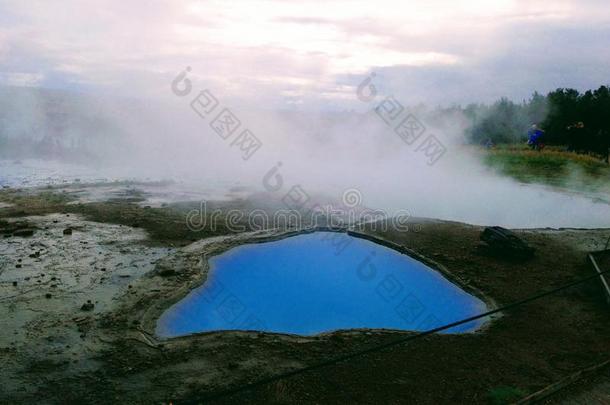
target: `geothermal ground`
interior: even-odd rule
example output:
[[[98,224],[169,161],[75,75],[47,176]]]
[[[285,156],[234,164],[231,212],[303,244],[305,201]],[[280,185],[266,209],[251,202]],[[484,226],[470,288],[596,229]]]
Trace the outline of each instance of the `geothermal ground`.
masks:
[[[221,227],[197,232],[187,229],[184,219],[189,204],[164,203],[155,208],[148,205],[137,184],[122,187],[129,191],[116,193],[111,201],[89,201],[82,195],[95,195],[104,185],[80,185],[75,189],[55,188],[0,191],[0,230],[0,315],[4,322],[0,335],[0,403],[97,403],[119,402],[133,403],[261,403],[357,403],[438,402],[499,403],[524,397],[609,358],[610,314],[598,279],[505,312],[477,333],[448,335],[436,334],[234,394],[206,401],[207,396],[264,378],[408,336],[410,332],[379,330],[338,331],[311,337],[245,331],[213,332],[166,340],[154,337],[155,322],[163,311],[205,280],[208,268],[206,258],[243,243],[281,238],[301,230],[248,231],[237,234]],[[534,258],[525,262],[508,261],[480,254],[478,247],[481,227],[446,221],[414,219],[411,231],[382,231],[369,224],[362,233],[408,248],[457,283],[493,305],[501,306],[594,273],[586,259],[587,252],[602,249],[610,233],[605,229],[534,229],[514,231],[537,250]],[[602,370],[550,397],[554,401],[576,398],[591,387],[600,387],[607,372]],[[256,207],[257,201],[247,199],[226,199],[213,204],[220,209]],[[610,259],[600,257],[602,267],[609,268]]]

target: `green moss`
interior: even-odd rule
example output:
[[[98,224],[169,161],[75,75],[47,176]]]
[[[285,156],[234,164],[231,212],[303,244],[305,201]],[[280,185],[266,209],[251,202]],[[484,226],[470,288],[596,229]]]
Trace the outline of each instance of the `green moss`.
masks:
[[[516,401],[525,396],[525,393],[521,390],[517,388],[508,386],[500,386],[490,390],[488,394],[489,403],[495,405],[501,405],[514,403]]]
[[[0,211],[0,217],[16,217],[34,215],[42,215],[57,212],[61,212],[64,206],[73,200],[73,198],[63,193],[57,193],[50,191],[43,191],[35,194],[28,192],[24,192],[11,189],[0,191],[0,201],[13,204],[13,207],[6,208]]]
[[[157,245],[183,245],[199,239],[212,236],[225,235],[231,232],[221,225],[225,222],[219,220],[216,227],[207,227],[201,230],[192,230],[187,226],[186,217],[187,211],[170,207],[160,208],[149,208],[125,202],[105,202],[97,203],[70,205],[65,207],[66,212],[84,215],[86,219],[98,222],[118,224],[143,229],[149,234],[151,243]]]

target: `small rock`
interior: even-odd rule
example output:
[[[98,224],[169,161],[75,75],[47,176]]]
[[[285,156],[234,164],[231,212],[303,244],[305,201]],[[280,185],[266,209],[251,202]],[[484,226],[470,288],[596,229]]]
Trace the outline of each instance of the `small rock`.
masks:
[[[94,308],[94,304],[89,300],[81,306],[81,310],[84,311],[92,311]]]
[[[13,281],[12,284],[13,286],[17,286],[18,285],[17,281]]]
[[[22,265],[20,264],[16,264],[15,267],[18,268],[22,268]]]
[[[48,293],[46,293],[45,296],[45,298],[49,299],[52,298],[52,294]]]
[[[63,235],[72,235],[73,231],[72,228],[67,228],[63,230]]]
[[[174,276],[176,275],[176,271],[174,269],[166,268],[157,273],[162,277],[169,277]]]

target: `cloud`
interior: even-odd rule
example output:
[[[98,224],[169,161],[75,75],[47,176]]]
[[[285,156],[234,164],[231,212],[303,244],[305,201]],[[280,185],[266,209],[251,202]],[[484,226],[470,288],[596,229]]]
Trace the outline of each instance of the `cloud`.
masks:
[[[438,103],[476,101],[505,96],[521,98],[535,90],[545,91],[555,87],[595,87],[603,83],[610,59],[607,37],[610,12],[603,1],[477,0],[461,4],[448,0],[416,0],[408,2],[345,0],[317,1],[240,0],[231,2],[178,0],[173,2],[151,1],[144,7],[116,0],[103,2],[67,0],[52,6],[41,0],[24,2],[0,0],[0,70],[5,78],[26,74],[34,85],[91,89],[134,96],[153,97],[166,95],[169,80],[186,66],[192,66],[196,80],[236,100],[280,106],[286,104],[350,107],[348,94],[369,70],[377,71],[383,86],[393,93],[401,93],[415,101]]]
[[[16,72],[10,73],[0,73],[0,84],[10,86],[33,87],[37,86],[42,82],[44,77],[42,74],[38,73]]]

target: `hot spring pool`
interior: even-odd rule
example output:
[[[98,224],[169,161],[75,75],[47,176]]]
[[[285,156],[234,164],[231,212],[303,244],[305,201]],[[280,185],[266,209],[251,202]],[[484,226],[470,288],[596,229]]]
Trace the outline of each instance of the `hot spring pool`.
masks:
[[[271,242],[242,245],[210,259],[210,270],[206,282],[167,310],[158,320],[156,332],[160,337],[174,337],[200,332],[224,330],[252,330],[307,335],[342,329],[365,328],[376,328],[423,331],[484,312],[487,308],[483,302],[447,280],[441,274],[412,258],[387,247],[343,233],[315,232]],[[477,330],[484,321],[474,321],[448,330],[449,334]]]

